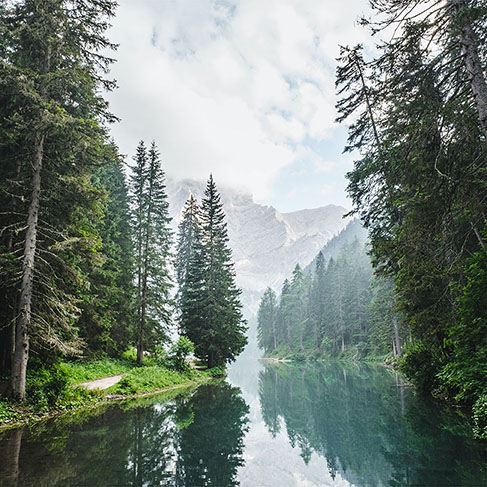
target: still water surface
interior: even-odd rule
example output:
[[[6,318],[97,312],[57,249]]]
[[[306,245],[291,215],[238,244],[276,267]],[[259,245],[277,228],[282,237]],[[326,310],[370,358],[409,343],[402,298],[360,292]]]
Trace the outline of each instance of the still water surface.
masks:
[[[98,414],[58,419],[34,427],[9,431],[0,436],[0,485],[11,486],[162,486],[301,486],[487,486],[487,450],[469,438],[469,427],[457,414],[420,399],[392,372],[382,367],[327,365],[266,365],[254,360],[241,360],[231,367],[227,381],[216,384],[205,384],[195,390],[104,407]]]

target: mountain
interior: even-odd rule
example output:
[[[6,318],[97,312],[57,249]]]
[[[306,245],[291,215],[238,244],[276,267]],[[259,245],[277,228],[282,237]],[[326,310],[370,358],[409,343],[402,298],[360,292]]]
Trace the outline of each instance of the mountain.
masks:
[[[246,291],[253,302],[251,308],[256,308],[262,291],[268,286],[279,289],[284,279],[289,276],[297,263],[303,266],[308,265],[326,243],[343,229],[351,219],[342,217],[348,211],[341,206],[331,205],[319,208],[286,213],[281,213],[271,206],[266,206],[255,203],[251,195],[231,188],[219,186],[228,226],[229,243],[232,250],[237,272],[237,284]],[[192,180],[176,181],[168,178],[167,189],[171,215],[176,226],[180,220],[181,212],[190,193],[200,200],[204,193],[206,183]]]

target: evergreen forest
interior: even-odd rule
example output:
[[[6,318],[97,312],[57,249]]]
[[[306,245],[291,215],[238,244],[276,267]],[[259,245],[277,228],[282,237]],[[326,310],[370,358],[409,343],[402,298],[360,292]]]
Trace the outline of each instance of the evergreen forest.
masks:
[[[0,421],[23,414],[23,406],[48,410],[67,408],[87,400],[88,392],[67,393],[67,371],[91,361],[115,359],[117,366],[95,376],[125,374],[116,391],[135,395],[153,379],[152,391],[187,381],[206,380],[198,369],[218,369],[218,374],[246,348],[247,332],[221,195],[211,173],[200,202],[191,194],[184,207],[177,230],[170,216],[164,153],[154,140],[141,140],[129,158],[121,154],[110,128],[119,121],[108,105],[107,94],[118,86],[109,73],[117,48],[107,33],[117,11],[116,0],[13,0],[0,3],[0,389]],[[298,263],[279,289],[266,288],[258,309],[258,341],[267,356],[295,360],[377,360],[400,370],[419,392],[464,408],[477,438],[487,440],[487,7],[486,0],[369,0],[370,12],[356,27],[377,41],[374,49],[361,45],[341,45],[336,72],[336,122],[348,127],[346,151],[355,161],[347,177],[347,192],[354,206],[347,215],[356,219],[318,253],[312,263]],[[201,465],[193,463],[194,448],[205,449],[201,424],[219,430],[214,412],[198,404],[192,428],[182,429],[179,474],[188,484],[201,475]],[[293,423],[293,441],[300,446],[305,462],[313,450],[336,448],[315,432],[309,431],[289,411],[273,412],[263,407],[267,427],[278,430],[278,415]],[[239,429],[238,438],[221,448],[234,460],[220,473],[208,449],[204,463],[210,479],[236,486],[244,433]],[[227,385],[218,393],[209,386],[197,393],[208,401],[230,402],[228,415],[244,425],[247,408],[237,391]],[[319,376],[295,384],[324,397],[328,387]],[[316,417],[329,410],[299,399],[294,411]],[[287,395],[268,370],[261,377],[273,395]],[[377,395],[370,400],[386,411],[388,398]],[[336,455],[356,462],[351,446]],[[399,467],[395,474],[400,484],[404,472]],[[337,427],[349,428],[338,418]],[[374,474],[363,468],[364,478]]]
[[[267,289],[260,306],[260,343],[268,353],[326,356],[338,354],[368,356],[387,352],[397,357],[395,362],[420,391],[467,406],[475,420],[478,437],[487,438],[487,228],[486,224],[487,98],[487,8],[483,1],[452,0],[443,2],[370,0],[371,15],[359,22],[370,34],[384,39],[373,54],[361,45],[341,47],[336,79],[338,122],[349,123],[348,141],[345,151],[359,155],[348,177],[348,192],[354,204],[351,214],[360,218],[369,235],[367,252],[370,264],[359,247],[345,247],[336,259],[325,261],[319,254],[310,275],[304,275],[299,267],[283,285],[278,298],[274,290]]]
[[[0,375],[6,394],[14,400],[34,402],[40,390],[51,408],[66,386],[65,370],[71,370],[69,363],[59,367],[59,361],[112,358],[123,360],[133,349],[138,366],[148,357],[170,368],[188,372],[186,360],[192,352],[210,368],[221,367],[236,357],[246,344],[245,328],[226,230],[226,222],[216,185],[211,177],[201,207],[192,197],[181,225],[176,256],[162,158],[156,143],[139,142],[131,163],[123,158],[111,138],[109,128],[116,120],[101,93],[114,89],[115,81],[109,78],[109,67],[114,60],[108,54],[116,48],[104,34],[116,9],[116,1],[54,0],[2,3],[0,10],[0,157],[0,324]],[[171,334],[178,328],[182,337],[171,349]],[[174,262],[180,290],[174,299]],[[126,363],[115,363],[125,371]]]

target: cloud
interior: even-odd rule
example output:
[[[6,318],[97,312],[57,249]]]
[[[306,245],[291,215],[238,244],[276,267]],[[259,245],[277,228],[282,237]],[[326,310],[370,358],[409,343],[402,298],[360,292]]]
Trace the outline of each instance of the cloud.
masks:
[[[168,0],[122,0],[110,35],[111,39],[120,45],[113,74],[119,81],[119,89],[109,95],[112,109],[123,121],[112,129],[115,139],[124,153],[133,155],[138,139],[156,140],[162,152],[167,171],[172,177],[205,179],[211,171],[218,183],[246,188],[259,198],[268,198],[281,171],[306,157],[320,162],[316,167],[326,168],[326,159],[307,144],[310,139],[318,142],[331,137],[335,129],[334,68],[339,44],[363,41],[364,33],[354,28],[354,20],[364,4],[363,0],[343,1],[338,10],[335,2],[320,0],[245,0],[234,2],[223,0],[174,1]]]

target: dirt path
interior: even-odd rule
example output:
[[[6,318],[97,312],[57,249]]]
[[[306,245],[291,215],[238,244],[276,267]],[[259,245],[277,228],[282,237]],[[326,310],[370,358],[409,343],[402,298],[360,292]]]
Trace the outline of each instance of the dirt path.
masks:
[[[102,390],[106,389],[115,384],[119,382],[123,376],[121,375],[115,375],[111,376],[102,378],[87,382],[81,383],[78,385],[90,390],[97,389]]]

